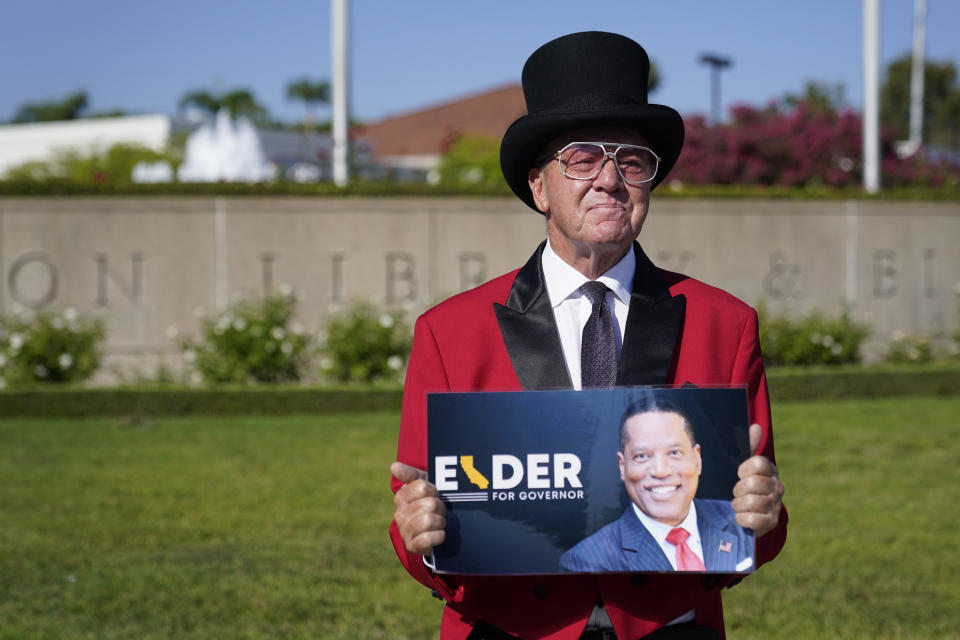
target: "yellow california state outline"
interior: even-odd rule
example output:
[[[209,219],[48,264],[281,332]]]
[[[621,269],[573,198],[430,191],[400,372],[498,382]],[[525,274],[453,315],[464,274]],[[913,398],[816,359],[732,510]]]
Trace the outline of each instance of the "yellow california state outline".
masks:
[[[487,489],[489,485],[489,481],[484,475],[474,468],[473,457],[472,455],[468,456],[464,455],[459,457],[460,465],[467,475],[470,482],[481,489]]]

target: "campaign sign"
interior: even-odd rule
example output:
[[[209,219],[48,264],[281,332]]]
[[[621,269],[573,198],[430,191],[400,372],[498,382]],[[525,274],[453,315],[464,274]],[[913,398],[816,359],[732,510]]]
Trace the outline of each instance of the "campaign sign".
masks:
[[[739,464],[749,456],[747,395],[745,388],[687,388],[642,387],[575,391],[441,393],[428,395],[428,475],[447,507],[446,541],[435,548],[431,563],[439,573],[501,575],[574,573],[687,571],[749,574],[754,568],[754,534],[736,525],[731,504]]]

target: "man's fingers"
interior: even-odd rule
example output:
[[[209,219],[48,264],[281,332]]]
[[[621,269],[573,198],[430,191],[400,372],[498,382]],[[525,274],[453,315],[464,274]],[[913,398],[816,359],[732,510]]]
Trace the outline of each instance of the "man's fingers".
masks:
[[[740,479],[735,486],[733,492],[734,496],[731,505],[736,513],[736,521],[742,527],[752,529],[758,538],[767,533],[777,525],[782,505],[782,499],[785,489],[778,476],[776,467],[762,456],[754,456],[743,463],[739,470]]]
[[[406,540],[413,540],[417,537],[425,533],[436,531],[443,531],[446,523],[445,517],[441,514],[436,512],[423,512],[421,513],[413,514],[408,517],[402,518],[402,521],[398,522],[402,537]]]
[[[733,493],[735,498],[752,494],[765,495],[782,496],[783,490],[783,486],[779,479],[775,476],[755,475],[751,475],[738,481],[734,488]]]
[[[395,502],[398,506],[402,503],[414,503],[426,499],[434,499],[440,508],[444,508],[443,503],[438,499],[439,495],[435,485],[420,478],[402,486],[395,495]]]
[[[425,555],[432,553],[432,549],[443,542],[444,536],[446,505],[440,500],[436,486],[427,481],[427,475],[424,471],[397,461],[391,464],[391,473],[402,485],[394,496],[395,508],[394,518],[406,548],[410,552]]]
[[[433,548],[440,545],[445,539],[445,532],[441,530],[439,531],[431,531],[420,534],[405,544],[406,549],[412,553],[422,555],[429,555],[433,553]]]
[[[749,444],[751,456],[756,454],[759,449],[763,434],[762,427],[758,424],[751,424],[749,428]]]
[[[424,471],[398,461],[394,461],[389,468],[393,477],[402,483],[406,484],[419,479],[427,480],[427,473]]]
[[[432,547],[443,542],[444,536],[446,506],[438,498],[429,496],[410,501],[406,501],[404,493],[424,486],[435,490],[434,486],[424,481],[416,481],[405,486],[396,494],[395,501],[397,506],[394,517],[406,548],[413,553],[430,554]]]
[[[736,512],[736,522],[742,527],[753,530],[756,537],[760,537],[772,530],[777,525],[781,508],[781,501],[777,496],[751,494],[736,498],[732,502],[732,506]]]
[[[753,475],[758,475],[776,477],[778,473],[776,466],[763,456],[753,456],[743,462],[738,468],[738,478],[743,479]]]
[[[772,514],[779,513],[781,502],[780,498],[775,493],[771,494],[755,494],[751,493],[734,498],[731,503],[732,507],[737,514],[755,513],[756,514]]]
[[[736,520],[737,524],[744,528],[752,530],[756,538],[761,537],[775,528],[778,522],[779,514],[775,515],[752,513],[736,513]]]
[[[782,505],[782,499],[785,489],[779,478],[776,466],[765,457],[755,455],[742,463],[738,469],[739,480],[734,487],[731,505],[736,513],[736,521],[742,527],[753,530],[757,537],[763,536],[777,526]],[[761,432],[759,425],[751,425],[750,430],[751,448],[755,449],[759,443]]]

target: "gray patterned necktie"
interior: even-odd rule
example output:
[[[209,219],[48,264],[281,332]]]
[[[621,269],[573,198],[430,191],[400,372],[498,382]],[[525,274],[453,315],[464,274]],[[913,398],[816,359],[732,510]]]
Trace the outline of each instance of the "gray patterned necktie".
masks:
[[[581,344],[581,384],[583,388],[611,388],[615,385],[617,370],[617,355],[612,314],[605,300],[608,289],[602,282],[592,281],[581,286],[580,291],[592,304],[591,314],[583,329]]]

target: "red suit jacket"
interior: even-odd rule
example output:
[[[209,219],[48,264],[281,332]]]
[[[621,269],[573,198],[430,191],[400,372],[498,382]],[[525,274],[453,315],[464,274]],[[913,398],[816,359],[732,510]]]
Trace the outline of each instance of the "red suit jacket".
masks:
[[[523,267],[456,296],[425,312],[417,321],[405,385],[397,460],[421,469],[427,469],[427,393],[435,391],[507,391],[571,387],[552,310],[540,267],[543,243]],[[402,564],[413,577],[445,598],[441,638],[464,639],[479,620],[522,638],[574,639],[579,636],[600,594],[619,638],[640,638],[694,608],[698,623],[723,629],[720,589],[725,581],[713,576],[666,574],[620,574],[502,577],[436,575],[425,566],[421,556],[406,552],[395,522],[389,533]],[[747,384],[751,421],[764,427],[759,453],[774,461],[769,404],[754,310],[725,292],[685,276],[656,269],[635,242],[637,266],[618,368],[617,386],[665,384]],[[756,541],[757,565],[773,559],[786,541],[786,512],[782,511],[778,527]],[[401,485],[393,479],[393,492]]]

